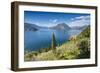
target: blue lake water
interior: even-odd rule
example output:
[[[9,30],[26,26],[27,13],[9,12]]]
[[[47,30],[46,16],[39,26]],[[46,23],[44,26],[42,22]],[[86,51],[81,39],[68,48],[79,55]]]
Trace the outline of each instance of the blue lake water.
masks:
[[[37,50],[43,48],[45,48],[51,46],[52,36],[53,32],[55,35],[55,36],[57,44],[61,45],[62,44],[68,40],[72,35],[77,35],[83,30],[60,30],[46,29],[40,29],[42,30],[32,31],[25,31],[24,34],[24,46],[25,50],[32,51]]]

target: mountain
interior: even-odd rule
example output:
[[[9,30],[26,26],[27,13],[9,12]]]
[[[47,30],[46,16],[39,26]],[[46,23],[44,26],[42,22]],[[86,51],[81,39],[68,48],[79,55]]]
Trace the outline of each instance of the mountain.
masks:
[[[61,23],[59,24],[55,25],[57,26],[50,27],[50,29],[63,30],[67,30],[72,29],[65,23]]]
[[[71,27],[71,29],[82,30],[83,30],[87,27],[89,26],[87,25],[83,25],[85,26],[77,26]]]
[[[29,30],[30,31],[35,31],[41,29],[47,29],[48,27],[39,26],[35,24],[28,23],[24,23],[24,27],[25,31]]]
[[[24,23],[24,27],[25,31],[29,31],[27,30],[32,31],[37,31],[38,30],[38,26],[34,24],[26,23]]]

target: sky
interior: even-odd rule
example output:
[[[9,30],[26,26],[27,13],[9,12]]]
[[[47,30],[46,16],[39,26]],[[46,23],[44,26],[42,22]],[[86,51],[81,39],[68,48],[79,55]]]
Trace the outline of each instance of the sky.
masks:
[[[68,13],[54,12],[46,12],[32,11],[24,11],[24,23],[28,23],[35,24],[39,26],[41,26],[50,27],[55,26],[60,23],[65,23],[69,26],[71,27],[78,26],[90,25],[90,14],[78,13]]]

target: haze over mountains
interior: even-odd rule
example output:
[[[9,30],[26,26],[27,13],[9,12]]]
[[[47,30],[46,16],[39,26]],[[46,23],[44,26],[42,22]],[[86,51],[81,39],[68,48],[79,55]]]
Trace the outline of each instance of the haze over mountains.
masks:
[[[66,23],[62,23],[55,25],[57,26],[47,27],[39,26],[35,24],[25,23],[24,22],[24,27],[25,31],[36,31],[40,29],[48,29],[61,30],[68,30],[73,29],[80,30],[85,29],[88,25],[83,26],[79,26],[69,27]]]

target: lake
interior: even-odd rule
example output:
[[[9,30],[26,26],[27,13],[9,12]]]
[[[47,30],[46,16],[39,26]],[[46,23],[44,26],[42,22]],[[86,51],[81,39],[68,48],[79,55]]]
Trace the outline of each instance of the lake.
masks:
[[[60,30],[46,29],[40,29],[42,30],[32,31],[25,31],[24,34],[24,46],[25,50],[30,51],[34,51],[38,50],[42,48],[50,47],[51,46],[52,36],[53,32],[55,34],[56,42],[56,43],[60,45],[67,41],[72,35],[77,35],[83,30]]]

